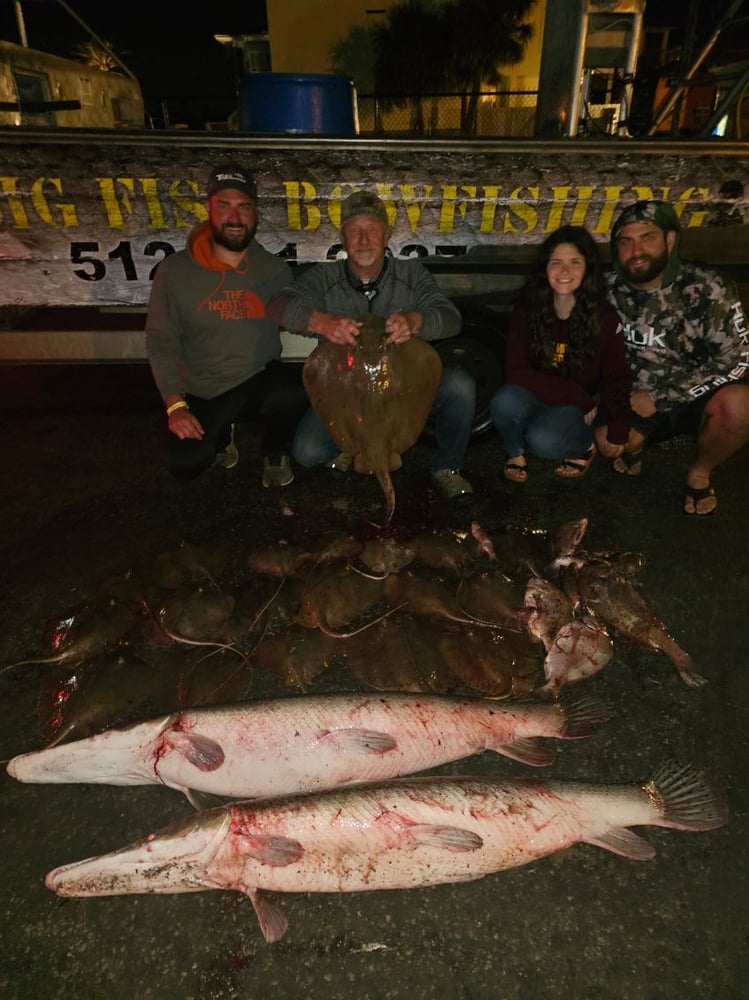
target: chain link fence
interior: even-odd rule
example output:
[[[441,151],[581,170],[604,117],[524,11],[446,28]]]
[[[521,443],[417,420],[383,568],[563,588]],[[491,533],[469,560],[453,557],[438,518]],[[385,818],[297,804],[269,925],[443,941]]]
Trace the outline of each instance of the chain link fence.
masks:
[[[534,91],[484,91],[476,93],[450,93],[415,95],[389,95],[387,99],[376,95],[357,95],[359,134],[379,138],[460,138],[520,138],[533,136],[538,92]],[[172,98],[146,102],[146,126],[155,129],[207,129],[211,131],[236,131],[239,127],[239,114],[233,101],[195,98]]]
[[[478,138],[514,138],[531,137],[533,132],[538,91],[485,91],[476,93],[451,93],[416,95],[390,95],[386,98],[374,95],[358,95],[359,131],[361,135],[391,138],[406,137],[445,138],[455,137]]]

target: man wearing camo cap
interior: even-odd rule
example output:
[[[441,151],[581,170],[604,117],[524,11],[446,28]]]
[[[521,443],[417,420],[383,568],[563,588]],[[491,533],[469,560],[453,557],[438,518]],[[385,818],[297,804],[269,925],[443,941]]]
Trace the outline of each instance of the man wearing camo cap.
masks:
[[[729,278],[701,264],[679,260],[680,223],[672,205],[660,200],[641,200],[624,209],[613,226],[611,237],[612,273],[609,280],[609,297],[622,317],[630,365],[634,375],[632,398],[632,427],[625,453],[613,462],[615,472],[631,476],[640,474],[644,447],[686,434],[696,436],[696,454],[687,471],[683,508],[687,515],[703,516],[715,513],[718,501],[710,479],[714,470],[749,442],[749,326],[735,285]]]

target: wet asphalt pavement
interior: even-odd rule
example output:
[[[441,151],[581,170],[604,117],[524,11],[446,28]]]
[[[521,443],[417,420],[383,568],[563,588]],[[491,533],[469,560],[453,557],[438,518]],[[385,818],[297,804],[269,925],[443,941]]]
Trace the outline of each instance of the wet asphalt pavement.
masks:
[[[645,781],[664,760],[690,761],[704,769],[729,800],[729,824],[702,834],[639,827],[658,853],[649,862],[635,862],[586,844],[480,881],[414,890],[336,895],[289,894],[278,900],[289,917],[289,933],[274,946],[264,942],[248,899],[226,892],[82,899],[60,899],[44,887],[44,875],[55,866],[120,847],[190,812],[180,793],[160,787],[22,785],[0,772],[0,936],[0,996],[9,1000],[97,1000],[245,998],[508,1000],[622,998],[630,1000],[738,1000],[749,995],[749,819],[749,674],[746,655],[749,453],[741,454],[713,477],[721,508],[712,519],[685,518],[680,509],[689,442],[649,451],[639,480],[616,477],[599,457],[580,482],[562,482],[545,463],[529,461],[529,482],[523,488],[503,481],[498,439],[490,434],[474,443],[464,470],[477,491],[473,510],[452,511],[429,492],[429,447],[419,443],[396,475],[396,527],[468,529],[473,518],[490,532],[510,523],[552,530],[571,518],[589,518],[586,548],[636,550],[646,558],[637,582],[641,592],[710,681],[703,689],[689,689],[666,659],[616,638],[614,661],[579,687],[613,702],[617,715],[590,739],[561,743],[548,777],[607,783]],[[101,582],[177,547],[183,535],[153,440],[162,413],[146,367],[0,368],[0,424],[4,471],[0,484],[1,664],[43,654],[47,623],[66,609],[93,599]],[[373,478],[304,471],[281,495],[261,488],[254,428],[241,428],[238,440],[242,459],[235,471],[209,470],[196,487],[197,533],[228,547],[238,567],[259,541],[300,540],[330,529],[349,531],[383,513],[382,495]],[[56,665],[33,664],[0,673],[1,759],[43,746],[37,707]],[[492,753],[443,771],[526,776],[528,767]],[[275,677],[258,675],[251,697],[290,693]],[[325,689],[351,684],[351,678],[325,674]]]

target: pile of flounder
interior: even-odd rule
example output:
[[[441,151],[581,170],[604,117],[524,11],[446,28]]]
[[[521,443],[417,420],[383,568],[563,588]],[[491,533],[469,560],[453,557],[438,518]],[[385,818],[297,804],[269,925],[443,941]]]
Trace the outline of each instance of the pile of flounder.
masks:
[[[643,559],[634,553],[584,551],[581,545],[588,524],[584,518],[562,524],[555,532],[506,526],[490,535],[474,522],[465,532],[432,531],[402,541],[382,533],[367,540],[336,534],[313,549],[283,542],[249,553],[246,578],[229,589],[221,577],[228,557],[213,548],[186,545],[162,554],[147,574],[133,571],[101,585],[98,600],[55,620],[51,654],[23,662],[52,664],[40,703],[45,738],[60,741],[183,707],[237,702],[249,697],[259,672],[268,671],[299,692],[320,689],[320,675],[334,667],[339,685],[379,691],[449,693],[460,690],[500,699],[536,693],[553,697],[563,686],[597,673],[611,661],[614,637],[623,637],[670,659],[688,686],[704,683],[691,660],[641,596],[634,581]]]

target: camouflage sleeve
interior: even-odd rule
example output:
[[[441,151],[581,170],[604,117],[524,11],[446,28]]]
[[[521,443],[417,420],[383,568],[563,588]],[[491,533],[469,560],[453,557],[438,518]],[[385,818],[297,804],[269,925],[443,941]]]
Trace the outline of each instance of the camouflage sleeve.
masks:
[[[730,382],[746,378],[749,373],[749,329],[744,309],[735,284],[730,278],[708,270],[695,267],[695,274],[699,277],[702,270],[704,275],[703,283],[686,289],[688,303],[693,303],[701,318],[702,338],[695,340],[692,346],[697,366],[689,385],[689,393],[692,398],[697,398]],[[687,305],[687,313],[692,312]]]

